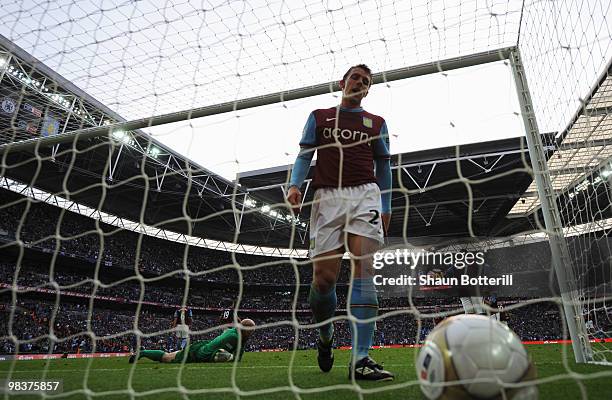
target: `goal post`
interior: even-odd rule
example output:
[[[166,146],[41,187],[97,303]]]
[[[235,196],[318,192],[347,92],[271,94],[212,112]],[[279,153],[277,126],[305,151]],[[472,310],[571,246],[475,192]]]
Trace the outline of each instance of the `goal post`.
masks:
[[[489,63],[502,60],[508,60],[513,74],[523,119],[533,175],[541,202],[546,232],[549,238],[554,269],[561,289],[561,294],[568,330],[572,339],[576,361],[583,362],[594,361],[582,309],[581,301],[576,286],[572,262],[566,242],[547,163],[520,54],[519,48],[514,46],[484,52],[375,73],[373,77],[373,84],[389,82]],[[339,90],[337,82],[333,81],[297,89],[280,92],[150,117],[81,129],[65,133],[4,144],[0,145],[0,155],[13,151],[27,151],[32,149],[112,134],[119,131],[133,131],[150,127],[183,121],[287,101],[306,98]]]
[[[521,110],[521,115],[525,126],[526,138],[529,151],[531,167],[536,184],[546,231],[549,241],[552,258],[552,263],[559,285],[565,318],[570,335],[576,361],[582,363],[592,361],[593,357],[584,319],[581,310],[581,305],[576,286],[576,280],[573,274],[572,262],[564,235],[563,228],[557,203],[557,197],[552,185],[542,141],[534,111],[530,92],[524,71],[519,49],[515,48],[510,55],[510,63],[514,78]]]
[[[124,131],[131,131],[225,113],[294,100],[340,91],[337,80],[329,82],[293,90],[268,94],[230,102],[223,103],[150,117],[81,129],[56,135],[30,139],[0,145],[0,155],[8,152],[26,150],[74,141],[77,136],[80,141],[100,136],[110,136],[113,132]],[[413,66],[375,73],[372,78],[373,84],[388,82],[488,63],[507,59],[515,47],[507,47],[464,56],[451,58]],[[4,64],[3,70],[7,68],[9,64]]]

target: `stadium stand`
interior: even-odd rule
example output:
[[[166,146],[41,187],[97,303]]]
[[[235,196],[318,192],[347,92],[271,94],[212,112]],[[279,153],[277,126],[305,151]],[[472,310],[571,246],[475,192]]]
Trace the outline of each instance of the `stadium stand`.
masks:
[[[14,206],[0,210],[0,240],[9,244],[17,238],[23,243],[23,256],[19,259],[14,245],[2,247],[3,261],[0,265],[0,312],[4,336],[15,335],[20,344],[19,353],[78,352],[122,352],[134,350],[136,328],[143,333],[142,346],[173,348],[169,324],[172,308],[181,304],[187,287],[187,304],[194,310],[193,339],[213,337],[218,328],[218,316],[223,304],[237,299],[238,274],[229,253],[191,246],[185,260],[185,245],[118,229],[44,203],[30,203],[25,222],[20,225],[18,217],[23,215],[27,203],[14,194],[1,190],[0,197],[4,203],[17,202]],[[237,254],[236,258],[242,269],[243,294],[238,314],[256,319],[260,327],[249,343],[249,350],[292,349],[296,331],[289,321],[296,287],[296,279],[290,259]],[[554,340],[562,338],[559,308],[555,303],[541,302],[503,312],[503,319],[525,340]],[[432,318],[424,318],[420,331],[413,314],[387,316],[378,322],[374,343],[378,345],[411,345],[423,339],[432,327]],[[299,324],[311,324],[306,289],[311,278],[310,265],[304,260],[296,260],[300,276],[296,306]],[[458,297],[416,297],[412,299],[416,309],[425,314],[440,310],[451,313],[461,311]],[[514,271],[541,269],[546,256],[546,246],[534,243],[528,252],[519,253],[527,256],[513,259],[511,267]],[[411,307],[407,298],[382,298],[381,313]],[[315,329],[299,329],[298,348],[311,348],[316,339]],[[339,347],[350,345],[350,333],[346,321],[340,319],[336,324]],[[339,291],[339,316],[345,313],[347,289],[342,285]],[[7,339],[0,343],[0,350],[5,354],[15,352],[15,343]],[[507,306],[524,299],[500,297],[500,303]],[[16,287],[17,307],[11,308],[10,295]],[[103,263],[95,280],[95,264],[99,254]],[[55,224],[60,227],[61,240],[55,241]],[[50,255],[59,246],[58,256],[52,263]],[[496,251],[489,251],[490,261],[495,263]],[[247,267],[263,263],[267,264],[253,271]],[[146,277],[142,287],[136,273]],[[271,327],[265,325],[280,321],[287,323]],[[347,266],[340,281],[347,282]],[[190,283],[186,286],[185,273],[190,274]],[[52,334],[58,339],[54,342],[49,341]],[[228,268],[210,272],[224,265]]]

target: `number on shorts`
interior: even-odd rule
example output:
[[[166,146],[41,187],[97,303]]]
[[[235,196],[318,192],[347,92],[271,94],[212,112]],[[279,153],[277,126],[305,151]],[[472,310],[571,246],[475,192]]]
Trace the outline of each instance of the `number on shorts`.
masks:
[[[374,214],[373,216],[368,222],[377,226],[380,215],[379,211],[375,209],[371,209],[373,210],[368,210]]]

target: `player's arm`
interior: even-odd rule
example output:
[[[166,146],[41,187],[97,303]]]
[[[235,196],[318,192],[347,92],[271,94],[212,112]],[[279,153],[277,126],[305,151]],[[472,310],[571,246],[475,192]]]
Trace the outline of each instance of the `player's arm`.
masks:
[[[187,310],[186,321],[186,325],[190,327],[192,323],[193,319],[193,314],[191,308],[190,308],[188,309]]]
[[[175,311],[171,324],[171,328],[175,328],[177,324],[179,317],[178,311]]]
[[[241,347],[238,357],[238,361],[242,361],[243,356],[246,348],[243,343],[243,345]]]
[[[387,234],[389,226],[391,213],[391,192],[392,184],[391,159],[389,144],[389,137],[386,122],[383,122],[381,127],[380,134],[374,142],[374,147],[375,173],[378,185],[381,191],[381,203],[382,207],[381,211],[384,230]]]
[[[316,143],[316,120],[313,112],[308,117],[300,142],[300,151],[293,166],[289,184],[289,189],[287,195],[287,200],[293,207],[294,213],[298,214],[302,199],[302,194],[300,189],[309,172],[311,162],[314,154]]]

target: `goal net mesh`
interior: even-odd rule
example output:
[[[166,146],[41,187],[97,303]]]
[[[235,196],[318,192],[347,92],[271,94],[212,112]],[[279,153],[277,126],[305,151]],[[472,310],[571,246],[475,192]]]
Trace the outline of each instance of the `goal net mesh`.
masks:
[[[610,363],[610,350],[602,343],[611,337],[610,288],[610,222],[611,200],[610,181],[612,149],[609,143],[610,127],[610,46],[609,3],[560,2],[552,4],[534,4],[524,16],[519,45],[527,73],[540,132],[555,132],[555,154],[551,155],[547,164],[553,187],[559,198],[557,202],[570,256],[570,265],[577,289],[575,299],[581,305],[584,322],[590,339],[594,361]],[[539,199],[535,197],[521,206],[522,210],[535,210],[539,204]],[[527,192],[536,190],[533,183]]]
[[[0,379],[64,378],[64,397],[130,396],[255,395],[300,398],[304,395],[366,395],[382,390],[391,395],[413,395],[419,391],[412,352],[387,367],[401,371],[394,386],[374,389],[351,381],[313,381],[314,350],[318,334],[307,302],[313,267],[307,256],[313,189],[305,182],[303,213],[294,217],[283,198],[307,113],[339,104],[340,96],[334,85],[352,64],[365,63],[377,74],[363,107],[388,119],[393,160],[393,209],[389,245],[454,252],[483,252],[495,275],[513,274],[513,289],[486,290],[486,312],[493,313],[496,299],[505,322],[526,342],[570,340],[544,219],[525,137],[525,114],[508,56],[520,52],[551,182],[568,258],[565,265],[577,286],[572,298],[579,312],[578,322],[588,338],[589,360],[609,364],[612,360],[611,196],[612,152],[610,141],[612,15],[608,1],[378,1],[281,2],[277,1],[126,3],[105,5],[90,1],[4,2],[0,19],[0,255],[0,363]],[[178,350],[182,336],[172,320],[183,306],[193,312],[187,343],[214,339],[238,318],[251,318],[258,324],[245,347],[247,351],[285,351],[290,355],[257,359],[259,364],[232,363],[210,367],[221,380],[203,383],[196,377],[203,369],[183,363],[161,371],[158,382],[140,362],[123,368],[121,377],[100,381],[112,366],[97,367],[98,356],[124,356],[141,348]],[[380,348],[419,346],[439,318],[464,312],[457,292],[429,287],[382,292],[373,345]],[[338,281],[335,346],[346,349],[352,344],[346,308],[353,256],[346,254]],[[40,357],[89,358],[78,372],[51,362],[30,367],[19,360]],[[570,346],[563,346],[563,371],[542,377],[544,383],[567,376]],[[279,377],[259,382],[249,377],[257,368]],[[215,115],[193,119],[190,111],[208,108]],[[88,128],[114,127],[96,136],[83,136]],[[314,87],[327,87],[314,97],[299,95]],[[257,103],[271,93],[279,93],[277,103]],[[445,276],[440,266],[428,269],[431,276]],[[157,116],[174,116],[171,123],[158,123]],[[582,387],[589,375],[571,376]],[[486,55],[487,62],[470,61],[475,54]],[[139,121],[138,128],[128,129],[125,121]],[[410,79],[393,78],[399,69]],[[40,138],[27,147],[10,148]],[[375,355],[384,361],[386,349]]]

